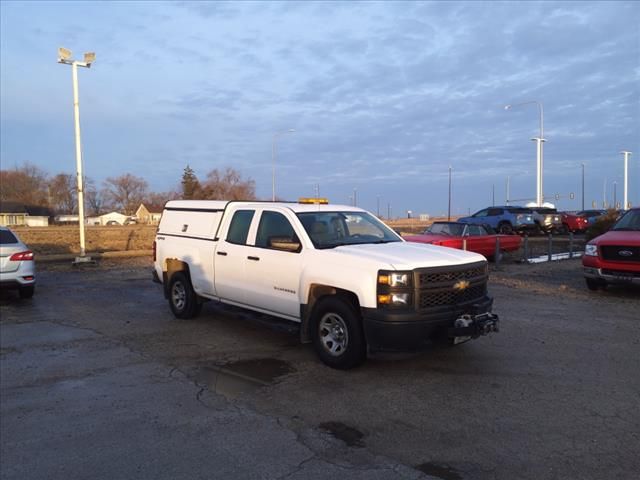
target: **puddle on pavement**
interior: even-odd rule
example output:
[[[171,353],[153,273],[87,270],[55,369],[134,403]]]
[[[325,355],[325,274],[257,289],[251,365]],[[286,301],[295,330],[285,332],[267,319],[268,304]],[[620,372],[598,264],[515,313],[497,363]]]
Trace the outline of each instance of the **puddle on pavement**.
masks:
[[[274,384],[281,377],[296,371],[289,363],[282,360],[270,358],[262,359],[254,359],[242,360],[221,365],[202,366],[195,371],[195,379],[200,384],[206,384],[210,390],[220,394],[232,400],[262,387]]]
[[[328,433],[334,437],[344,442],[347,446],[354,447],[363,447],[364,443],[362,440],[364,436],[362,432],[341,422],[324,422],[318,426],[320,429]]]
[[[420,471],[426,474],[437,478],[443,480],[462,480],[463,477],[453,468],[446,464],[441,464],[432,462],[428,462],[416,466],[415,468]]]

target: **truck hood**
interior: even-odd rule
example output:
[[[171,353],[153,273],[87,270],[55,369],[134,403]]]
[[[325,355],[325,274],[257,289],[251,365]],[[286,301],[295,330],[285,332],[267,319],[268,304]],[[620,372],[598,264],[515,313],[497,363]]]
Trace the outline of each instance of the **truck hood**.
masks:
[[[631,246],[640,247],[640,231],[623,231],[625,230],[615,231],[613,230],[599,236],[590,242],[589,243],[600,245]]]
[[[410,270],[418,268],[445,266],[455,265],[485,261],[485,257],[476,253],[433,245],[407,242],[395,242],[384,244],[370,244],[350,245],[337,247],[333,250],[336,255],[344,255],[377,262],[382,265],[387,264],[398,270]]]

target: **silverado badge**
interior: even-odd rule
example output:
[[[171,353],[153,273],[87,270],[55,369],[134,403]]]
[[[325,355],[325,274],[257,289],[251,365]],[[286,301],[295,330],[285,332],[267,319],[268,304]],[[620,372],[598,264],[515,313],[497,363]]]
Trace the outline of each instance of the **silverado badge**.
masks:
[[[453,285],[453,289],[460,292],[466,289],[470,286],[470,282],[466,280],[460,280]]]

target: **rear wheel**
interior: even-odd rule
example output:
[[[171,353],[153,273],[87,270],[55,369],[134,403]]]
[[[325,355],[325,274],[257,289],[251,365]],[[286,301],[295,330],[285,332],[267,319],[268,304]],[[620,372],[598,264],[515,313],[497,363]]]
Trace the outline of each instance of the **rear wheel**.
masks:
[[[338,297],[329,297],[319,301],[315,309],[313,319],[313,341],[316,352],[322,361],[330,367],[338,369],[350,369],[363,363],[366,358],[366,343],[362,326],[361,319],[352,304]]]
[[[171,310],[177,318],[186,319],[195,317],[200,311],[201,305],[198,301],[197,295],[193,289],[188,275],[181,271],[173,274],[169,286],[169,302]]]
[[[33,285],[29,286],[19,287],[19,294],[20,298],[24,299],[28,299],[33,297],[35,291],[35,287]]]
[[[503,222],[498,225],[498,232],[502,234],[509,235],[513,233],[513,228],[511,224],[507,222]]]

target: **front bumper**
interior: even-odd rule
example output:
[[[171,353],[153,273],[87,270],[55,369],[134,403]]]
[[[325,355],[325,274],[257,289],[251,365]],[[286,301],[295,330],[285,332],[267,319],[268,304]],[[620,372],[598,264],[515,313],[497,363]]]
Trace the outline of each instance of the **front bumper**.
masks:
[[[367,342],[370,349],[376,351],[404,351],[419,350],[430,345],[435,338],[450,337],[456,321],[464,315],[474,317],[488,314],[498,322],[497,315],[490,314],[493,301],[491,297],[486,296],[480,300],[469,305],[440,309],[434,313],[411,312],[395,313],[393,311],[369,308],[362,308],[363,325]],[[461,330],[453,336],[478,336],[466,330]],[[477,327],[481,331],[481,326],[478,322]]]
[[[586,266],[583,270],[585,278],[597,279],[605,281],[606,283],[617,284],[631,284],[640,285],[640,272],[635,271],[615,269],[590,267]]]
[[[584,278],[598,279],[611,284],[636,284],[640,285],[640,264],[636,263],[613,262],[602,259],[598,256],[590,256],[584,255],[582,258]]]

